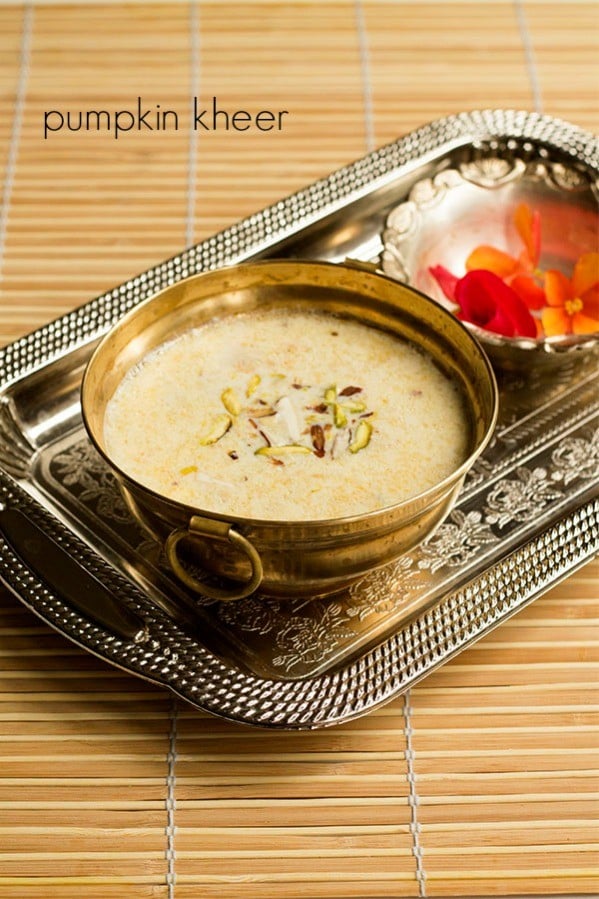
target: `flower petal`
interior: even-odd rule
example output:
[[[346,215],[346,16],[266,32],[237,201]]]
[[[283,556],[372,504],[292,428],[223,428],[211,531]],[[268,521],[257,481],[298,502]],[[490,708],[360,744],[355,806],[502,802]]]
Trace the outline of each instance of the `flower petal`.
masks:
[[[445,296],[452,301],[455,302],[455,292],[458,278],[443,266],[437,265],[438,266],[429,267],[429,272],[435,279],[441,288]]]
[[[546,304],[546,299],[544,290],[531,277],[524,275],[518,275],[509,282],[512,288],[524,302],[528,308],[537,310],[543,308]]]
[[[596,286],[582,294],[580,298],[583,300],[583,308],[582,312],[586,316],[599,320],[599,285]]]
[[[533,212],[527,203],[520,203],[516,209],[514,215],[514,222],[519,235],[526,249],[527,254],[530,267],[535,268],[537,267],[540,255],[541,233],[541,226],[540,215],[537,209]]]
[[[574,334],[591,334],[599,332],[599,321],[595,318],[588,316],[583,313],[575,313],[572,319],[572,330]]]
[[[545,333],[547,337],[569,334],[571,330],[572,321],[563,308],[557,307],[546,307],[542,312],[542,322]]]
[[[545,274],[545,292],[548,305],[554,307],[563,307],[566,301],[574,297],[571,284],[568,278],[561,272],[557,270],[548,270]]]
[[[595,252],[592,252],[581,255],[574,268],[572,279],[573,296],[580,296],[599,282],[599,253]]]
[[[456,300],[460,306],[462,317],[473,323],[506,336],[519,336],[536,337],[537,330],[535,322],[526,306],[515,291],[492,272],[484,270],[476,270],[467,273],[456,285]]]
[[[484,269],[494,273],[501,278],[505,278],[513,274],[516,270],[518,266],[518,260],[505,252],[488,245],[480,245],[471,252],[466,261],[465,266],[467,271],[478,270]]]

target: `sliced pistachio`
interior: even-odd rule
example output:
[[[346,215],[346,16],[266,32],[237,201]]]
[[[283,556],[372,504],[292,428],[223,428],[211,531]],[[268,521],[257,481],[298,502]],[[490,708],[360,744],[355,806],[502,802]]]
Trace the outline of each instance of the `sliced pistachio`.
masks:
[[[370,443],[373,428],[369,421],[362,419],[359,423],[356,429],[353,441],[349,446],[349,451],[354,454],[366,447]]]
[[[343,405],[335,403],[333,407],[334,419],[335,424],[337,428],[343,428],[347,423],[347,417],[344,410]]]
[[[297,444],[286,444],[288,445],[272,446],[265,446],[261,447],[255,451],[255,455],[271,456],[275,456],[297,454],[312,454],[312,450],[305,446]]]
[[[235,416],[239,415],[242,410],[242,406],[237,397],[233,388],[230,387],[225,389],[221,395],[221,400],[226,409],[231,415]]]
[[[232,424],[232,420],[229,414],[219,414],[214,417],[209,427],[199,441],[200,445],[204,446],[214,444],[224,436],[230,428]]]
[[[335,385],[332,385],[325,390],[324,395],[324,399],[325,403],[330,404],[334,404],[337,399],[337,390]]]
[[[261,378],[259,374],[254,374],[250,379],[246,391],[246,396],[247,398],[251,397],[261,382]]]
[[[190,465],[180,469],[180,474],[184,476],[187,475],[194,473],[198,471],[198,467],[195,465]]]
[[[344,409],[351,413],[360,413],[366,411],[366,404],[359,400],[353,400],[342,404]]]

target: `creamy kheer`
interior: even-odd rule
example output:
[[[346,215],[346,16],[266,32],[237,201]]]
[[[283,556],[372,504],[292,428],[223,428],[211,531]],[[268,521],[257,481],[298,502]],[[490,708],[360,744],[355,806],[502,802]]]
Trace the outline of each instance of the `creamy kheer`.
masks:
[[[122,470],[144,485],[168,497],[202,510],[249,518],[277,520],[310,520],[358,515],[403,501],[435,485],[459,467],[468,453],[468,430],[458,389],[425,354],[398,338],[353,320],[285,308],[225,317],[189,331],[155,350],[124,377],[107,406],[103,433],[108,453]]]

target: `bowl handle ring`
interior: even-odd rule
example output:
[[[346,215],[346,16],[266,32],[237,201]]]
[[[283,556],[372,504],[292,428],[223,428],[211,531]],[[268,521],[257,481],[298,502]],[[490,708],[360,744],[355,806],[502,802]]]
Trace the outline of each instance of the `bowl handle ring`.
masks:
[[[180,581],[194,591],[210,598],[222,601],[230,601],[242,599],[252,594],[257,589],[263,578],[263,568],[260,556],[251,542],[226,522],[195,515],[191,517],[187,528],[179,528],[171,532],[165,542],[165,550],[168,561],[173,571]],[[180,562],[177,552],[178,544],[183,540],[196,537],[215,539],[228,541],[243,552],[251,563],[251,575],[247,581],[233,584],[229,587],[218,587],[199,580],[189,573]]]

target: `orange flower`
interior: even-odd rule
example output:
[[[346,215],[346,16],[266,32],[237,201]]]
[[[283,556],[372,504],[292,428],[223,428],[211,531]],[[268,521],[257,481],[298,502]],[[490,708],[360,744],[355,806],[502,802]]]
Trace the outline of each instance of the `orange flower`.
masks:
[[[534,279],[539,276],[538,266],[540,255],[541,233],[540,215],[538,211],[533,212],[527,204],[521,202],[516,209],[514,215],[514,223],[524,247],[517,257],[489,245],[481,245],[475,248],[466,260],[465,266],[467,271],[478,270],[490,271],[499,277],[515,291],[530,309],[541,309],[545,304],[545,297],[543,289]]]
[[[599,253],[591,252],[581,256],[575,266],[570,280],[558,270],[548,270],[545,275],[545,293],[548,306],[542,311],[542,323],[547,336],[555,336],[565,334],[589,334],[599,331]]]

